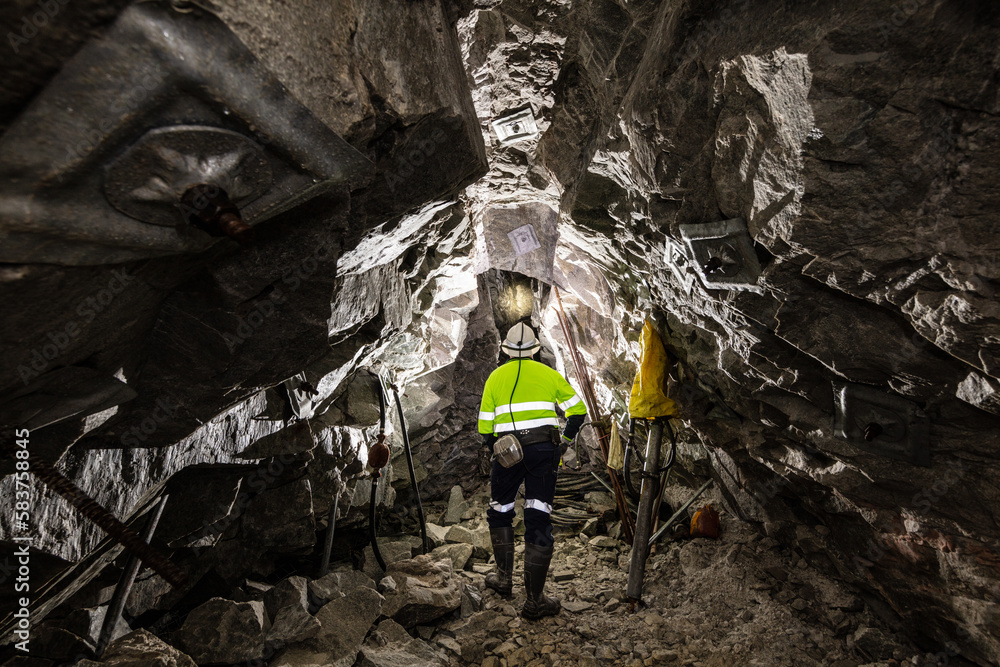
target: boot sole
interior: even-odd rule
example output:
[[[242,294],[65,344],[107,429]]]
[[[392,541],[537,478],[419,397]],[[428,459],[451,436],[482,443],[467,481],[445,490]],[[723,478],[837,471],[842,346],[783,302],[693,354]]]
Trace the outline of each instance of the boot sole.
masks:
[[[543,613],[539,614],[522,611],[520,615],[524,618],[528,620],[538,620],[543,618],[556,616],[559,614],[559,610],[549,613]]]

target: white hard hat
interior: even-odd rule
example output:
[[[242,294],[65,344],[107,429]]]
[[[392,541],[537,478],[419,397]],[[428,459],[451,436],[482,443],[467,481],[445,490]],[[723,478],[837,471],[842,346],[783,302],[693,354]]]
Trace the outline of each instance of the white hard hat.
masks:
[[[541,347],[537,340],[533,331],[530,327],[523,323],[518,323],[511,328],[508,332],[505,340],[501,345],[501,349],[512,358],[528,358],[534,355]]]

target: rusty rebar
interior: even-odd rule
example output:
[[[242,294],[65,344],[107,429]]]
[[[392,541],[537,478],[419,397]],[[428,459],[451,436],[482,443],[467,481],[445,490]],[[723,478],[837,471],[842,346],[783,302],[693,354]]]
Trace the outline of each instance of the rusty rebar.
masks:
[[[138,557],[144,563],[174,587],[180,588],[187,578],[183,571],[151,547],[137,534],[89,496],[44,459],[33,456],[29,459],[31,472],[50,489],[61,496],[87,518],[99,527],[113,539]]]
[[[631,543],[634,537],[635,527],[634,519],[629,511],[622,485],[621,479],[618,472],[607,466],[609,455],[607,440],[610,434],[606,431],[598,408],[598,404],[588,372],[578,350],[562,305],[561,297],[558,287],[554,287],[558,305],[557,315],[581,386],[584,400],[591,412],[591,421],[598,435],[598,442],[610,478],[612,482],[617,509],[622,519],[623,536],[626,541]]]

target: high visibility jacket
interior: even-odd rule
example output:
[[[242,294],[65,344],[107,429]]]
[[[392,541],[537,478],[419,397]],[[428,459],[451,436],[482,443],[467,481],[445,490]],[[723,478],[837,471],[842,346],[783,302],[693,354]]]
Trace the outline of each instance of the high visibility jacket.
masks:
[[[565,378],[557,371],[541,363],[529,359],[515,360],[506,363],[492,372],[485,385],[478,421],[478,431],[482,434],[500,433],[543,426],[558,427],[557,406],[569,417],[575,415],[586,415],[586,406]]]

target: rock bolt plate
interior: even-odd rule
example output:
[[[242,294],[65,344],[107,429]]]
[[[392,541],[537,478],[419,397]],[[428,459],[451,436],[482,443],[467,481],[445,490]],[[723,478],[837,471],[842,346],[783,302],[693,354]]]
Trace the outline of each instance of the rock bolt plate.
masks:
[[[105,181],[105,193],[110,203],[121,212],[147,223],[171,226],[183,221],[178,205],[184,192],[192,186],[201,183],[215,184],[225,190],[233,202],[241,208],[266,193],[272,184],[272,172],[260,146],[238,133],[218,128],[197,126],[176,126],[151,130],[109,167]]]
[[[930,466],[928,439],[929,419],[916,404],[902,397],[884,392],[869,386],[843,382],[833,382],[835,411],[833,427],[835,435],[848,441],[859,448],[876,454],[922,466]],[[874,430],[868,430],[871,424],[878,425]]]

